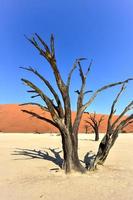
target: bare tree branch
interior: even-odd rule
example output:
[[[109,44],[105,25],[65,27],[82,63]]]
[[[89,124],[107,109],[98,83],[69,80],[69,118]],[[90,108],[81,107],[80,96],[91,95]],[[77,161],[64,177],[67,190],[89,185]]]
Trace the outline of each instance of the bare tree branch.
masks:
[[[108,125],[107,126],[109,130],[111,126],[111,121],[114,114],[116,112],[115,107],[116,104],[120,96],[125,89],[126,87],[125,86],[125,82],[124,85],[123,83],[119,93],[118,94],[113,102],[112,107],[111,105],[111,110],[110,114],[108,118]]]
[[[133,107],[133,101],[131,101],[125,108],[119,116],[112,125],[112,128],[116,127],[115,126],[121,119],[129,110],[133,109],[132,105]]]
[[[56,120],[58,117],[56,113],[57,109],[56,111],[56,107],[51,99],[44,94],[40,89],[31,82],[25,79],[21,79],[25,84],[33,89],[39,94],[42,99],[46,104],[50,112],[53,119],[54,120]]]
[[[29,90],[26,92],[31,93],[36,93],[36,91],[34,90]]]
[[[90,121],[86,120],[85,121],[86,123],[90,125],[90,128],[91,126],[94,130],[94,126]]]
[[[50,55],[50,51],[48,46],[40,36],[36,33],[35,34],[36,36],[43,46],[47,53],[48,51],[49,53]]]
[[[41,95],[38,94],[36,95],[31,96],[31,98],[35,98]]]
[[[94,91],[91,90],[89,90],[85,92],[84,91],[84,95],[89,94],[87,93],[92,93]]]
[[[27,113],[42,120],[44,120],[52,124],[59,129],[62,138],[62,142],[64,162],[64,168],[67,173],[72,171],[70,170],[74,170],[82,172],[82,173],[86,171],[79,161],[78,152],[78,139],[77,135],[82,115],[87,107],[91,104],[96,97],[98,93],[108,88],[125,83],[133,79],[128,79],[122,82],[113,83],[102,87],[94,92],[88,102],[83,105],[83,101],[84,95],[91,91],[85,91],[86,82],[87,76],[91,68],[92,62],[91,61],[86,73],[84,74],[81,64],[81,62],[84,58],[77,59],[77,65],[79,69],[81,81],[81,86],[80,90],[75,91],[78,93],[77,108],[77,113],[72,127],[71,108],[71,104],[69,92],[69,88],[71,80],[72,74],[76,68],[75,64],[68,75],[67,83],[65,84],[61,75],[58,68],[55,56],[54,38],[52,34],[50,40],[50,45],[48,46],[37,33],[35,36],[30,39],[27,38],[30,42],[46,60],[49,63],[54,75],[56,82],[58,88],[63,100],[63,105],[60,103],[62,102],[58,95],[55,91],[50,83],[40,74],[35,69],[31,68],[25,69],[32,72],[36,75],[43,81],[50,91],[56,100],[56,104],[54,104],[53,100],[48,97],[45,93],[34,84],[26,79],[22,79],[23,82],[33,90],[29,90],[30,93],[35,93],[33,97],[39,95],[45,103],[47,108],[51,115],[52,121],[31,111],[23,110],[23,112]],[[110,149],[114,143],[117,137],[119,129],[125,125],[132,121],[132,117],[126,120],[119,123],[119,126],[115,127],[115,133],[113,129],[110,137],[109,133],[105,136],[100,145],[98,155],[97,153],[96,159],[99,158],[98,162],[102,162],[105,160]],[[30,105],[36,105],[43,109],[42,105],[34,103]],[[126,113],[129,107],[123,112]],[[102,120],[100,118],[100,123]]]
[[[54,41],[54,37],[52,33],[51,36],[50,41],[51,53],[53,58],[55,58],[55,52]]]
[[[35,34],[40,42],[44,45],[45,51],[39,47],[39,46],[37,42],[34,37],[31,39],[27,38],[30,42],[30,43],[34,45],[34,47],[40,52],[40,56],[41,55],[49,62],[52,69],[54,73],[56,80],[58,86],[62,94],[63,92],[62,86],[63,87],[65,87],[65,85],[62,79],[58,69],[57,66],[55,58],[54,59],[50,52],[49,48],[43,40],[39,37],[37,33],[35,33]],[[52,35],[51,37],[53,37]]]
[[[85,89],[87,76],[90,70],[92,63],[92,61],[91,61],[89,66],[85,75],[84,75],[80,61],[82,60],[79,60],[78,63],[80,75],[82,83],[81,86],[80,90],[81,91],[77,90],[78,95],[77,106],[77,114],[73,124],[73,129],[78,131],[79,125],[82,115],[84,111],[82,110],[83,104],[83,99],[85,94],[84,91]]]
[[[104,115],[102,115],[99,120],[98,125],[99,127],[101,123],[104,119]]]
[[[21,106],[30,105],[34,105],[39,107],[43,110],[49,112],[48,108],[45,106],[40,105],[42,104],[31,102],[27,102],[29,103],[25,103],[18,105]]]
[[[82,82],[80,90],[78,93],[79,95],[78,94],[77,106],[77,110],[80,110],[83,104],[83,99],[85,94],[89,92],[91,92],[91,90],[89,91],[84,92],[86,84],[86,79],[89,72],[91,68],[92,62],[92,60],[89,65],[89,66],[85,75],[84,75],[80,61],[79,59],[78,62],[78,63],[80,75]]]
[[[64,103],[65,115],[65,121],[68,127],[68,128],[72,128],[71,121],[71,108],[70,99],[68,91],[68,87],[67,87],[62,79],[62,78],[58,69],[55,57],[54,58],[50,52],[49,48],[45,47],[45,51],[41,48],[40,47],[34,37],[32,39],[28,39],[34,46],[39,52],[40,54],[41,55],[48,61],[53,71],[56,81],[58,88],[61,93]],[[39,40],[40,42],[40,38],[35,34]],[[53,44],[53,38],[52,40],[52,46]]]
[[[72,68],[68,75],[67,84],[68,89],[69,88],[72,75],[72,74],[76,68],[77,66],[77,61],[76,59],[75,63],[74,63]]]
[[[33,73],[41,79],[51,92],[53,95],[55,99],[58,106],[58,113],[61,118],[63,118],[64,114],[64,113],[61,102],[59,98],[59,97],[56,92],[51,85],[49,81],[44,78],[38,71],[31,67],[25,68],[27,67],[21,67],[21,68],[29,71]]]
[[[113,102],[111,109],[111,111],[108,120],[107,127],[107,131],[100,144],[98,150],[97,154],[94,161],[94,166],[96,166],[98,164],[103,164],[105,161],[110,151],[110,150],[114,144],[118,136],[119,132],[131,122],[133,121],[133,114],[130,114],[132,115],[125,117],[123,120],[122,118],[129,110],[133,109],[133,101],[130,102],[125,108],[115,121],[111,124],[111,120],[112,120],[115,109],[115,104],[117,103],[118,99],[125,88],[125,84],[123,84],[120,90],[120,91]]]
[[[124,125],[123,125],[122,129],[123,129],[129,125],[133,125],[133,120],[130,121],[130,120]]]
[[[89,72],[90,72],[93,61],[92,58],[89,65],[89,66],[85,75],[86,78]]]
[[[85,79],[85,78],[82,68],[80,61],[78,59],[78,63],[80,75],[82,81],[82,85],[84,83]]]
[[[84,105],[83,105],[82,109],[83,109],[84,112],[85,110],[94,100],[98,94],[99,93],[104,90],[115,86],[120,85],[124,83],[128,83],[129,81],[133,80],[133,78],[128,78],[130,79],[127,79],[124,81],[114,83],[106,85],[95,91],[94,93],[88,102]]]
[[[48,50],[49,48],[48,47],[44,47],[46,51],[45,51],[42,49],[39,46],[38,44],[34,37],[32,37],[32,39],[28,38],[27,36],[25,36],[27,40],[39,51],[40,55],[44,56],[48,60],[50,59],[50,53],[49,50]],[[37,35],[35,34],[37,36]],[[39,38],[38,39],[39,39]],[[40,40],[39,40],[40,41]],[[47,48],[48,48],[48,49]],[[47,50],[46,49],[47,49]]]
[[[85,120],[86,122],[87,123],[88,123],[93,130],[95,134],[95,141],[98,141],[99,139],[99,128],[101,123],[104,119],[104,118],[103,114],[98,120],[95,112],[92,114],[87,113],[89,112],[84,112],[88,114],[89,120]]]
[[[38,114],[31,111],[30,111],[23,109],[21,111],[28,114],[32,115],[32,116],[44,121],[45,121],[51,124],[57,128],[58,128],[58,125],[51,120],[41,116]]]
[[[120,122],[115,129],[118,131],[116,132],[120,132],[122,129],[122,128],[127,126],[133,119],[133,114],[132,114],[125,119]]]
[[[81,91],[77,90],[73,92],[77,93],[79,95],[81,93],[79,92]]]

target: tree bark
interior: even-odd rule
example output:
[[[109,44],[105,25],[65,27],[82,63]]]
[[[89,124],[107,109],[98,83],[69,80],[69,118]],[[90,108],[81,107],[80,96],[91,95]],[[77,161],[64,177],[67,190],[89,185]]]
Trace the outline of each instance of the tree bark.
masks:
[[[97,130],[95,130],[95,141],[99,141],[99,131]]]
[[[86,171],[86,169],[81,165],[78,155],[78,145],[77,143],[78,141],[76,137],[78,137],[74,134],[64,135],[64,133],[62,134],[61,132],[62,140],[63,155],[64,161],[63,166],[62,166],[66,173],[71,173],[73,171],[82,172],[80,173],[85,173]]]
[[[97,165],[103,165],[110,151],[116,140],[118,136],[118,132],[115,132],[114,134],[110,136],[109,134],[106,134],[103,138],[99,146],[97,154],[94,161],[94,166],[92,167],[96,168]]]
[[[99,146],[99,148],[96,156],[94,162],[94,166],[92,167],[96,167],[98,165],[96,164],[102,165],[105,161],[110,151],[110,150],[114,144],[117,138],[119,133],[122,129],[122,128],[126,126],[130,123],[132,123],[133,118],[133,114],[132,114],[128,116],[124,119],[122,121],[122,118],[126,112],[127,112],[132,109],[133,101],[130,102],[121,113],[114,122],[112,122],[112,118],[115,112],[116,112],[115,105],[117,102],[120,96],[125,89],[125,83],[124,83],[121,88],[119,93],[117,95],[115,99],[112,104],[110,114],[108,118],[107,129],[106,135],[103,138]]]

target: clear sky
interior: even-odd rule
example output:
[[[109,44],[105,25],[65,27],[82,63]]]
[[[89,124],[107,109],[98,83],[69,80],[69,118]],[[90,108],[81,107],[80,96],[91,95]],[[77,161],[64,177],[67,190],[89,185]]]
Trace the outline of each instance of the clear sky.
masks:
[[[109,83],[123,80],[129,77],[133,77],[133,0],[100,0],[102,1],[94,0],[19,0],[1,0],[0,3],[0,103],[2,104],[27,102],[31,100],[28,93],[26,93],[27,88],[22,83],[20,79],[23,77],[31,80],[42,88],[41,82],[28,72],[19,69],[20,66],[32,66],[39,70],[42,73],[55,85],[54,78],[49,66],[38,53],[24,37],[25,33],[29,38],[36,32],[48,42],[50,34],[53,33],[55,37],[56,53],[58,65],[64,79],[64,81],[75,59],[79,57],[87,57],[88,61],[84,62],[83,68],[85,70],[91,58],[93,59],[93,66],[88,78],[87,90],[94,90],[104,85]],[[108,113],[110,110],[110,106],[119,88],[111,89],[100,94],[87,111],[96,111],[99,113]],[[71,88],[72,108],[74,111],[76,108],[76,95],[73,91],[79,89],[80,85],[79,73],[75,72],[73,76]],[[133,93],[133,83],[130,83],[127,88],[126,92],[122,96],[118,105],[118,112],[132,99]],[[49,94],[47,89],[45,93]]]

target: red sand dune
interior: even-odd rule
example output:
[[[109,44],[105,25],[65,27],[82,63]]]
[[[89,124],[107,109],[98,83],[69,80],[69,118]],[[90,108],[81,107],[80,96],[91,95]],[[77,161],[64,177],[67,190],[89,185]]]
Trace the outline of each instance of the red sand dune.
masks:
[[[58,132],[58,130],[53,126],[44,121],[43,121],[29,115],[29,114],[21,112],[22,107],[17,104],[3,104],[5,105],[0,105],[0,132],[22,132],[26,133],[31,132],[37,132],[41,133],[50,132]],[[38,113],[43,116],[47,118],[50,118],[50,114],[41,110],[41,109],[36,106],[23,106],[23,109],[26,109]],[[84,114],[81,121],[80,125],[79,132],[86,132],[86,128],[85,125],[86,125],[85,121],[87,118],[87,114]],[[106,131],[106,127],[108,115],[104,115],[104,120],[101,124],[100,128],[100,132],[104,132]],[[133,132],[131,125],[124,129],[127,132]],[[74,121],[75,116],[75,112],[73,112],[72,114],[72,118]],[[102,114],[97,114],[97,118],[99,118],[101,115]],[[90,132],[93,130],[89,129],[87,130]],[[115,115],[114,119],[116,117]]]

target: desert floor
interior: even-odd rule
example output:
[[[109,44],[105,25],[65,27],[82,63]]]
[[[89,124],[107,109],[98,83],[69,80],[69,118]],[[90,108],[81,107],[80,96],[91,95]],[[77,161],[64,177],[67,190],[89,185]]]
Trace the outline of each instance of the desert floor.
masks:
[[[48,200],[89,200],[93,199],[98,200],[133,200],[133,134],[120,134],[118,139],[115,145],[112,149],[104,167],[100,167],[96,172],[89,172],[84,175],[75,173],[70,175],[65,175],[59,166],[62,161],[61,142],[61,138],[55,134],[9,134],[1,133],[0,136],[0,200],[37,200],[41,199]],[[96,153],[99,142],[93,141],[94,135],[79,134],[79,151],[80,159],[83,160],[86,153],[91,150]]]

